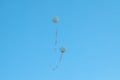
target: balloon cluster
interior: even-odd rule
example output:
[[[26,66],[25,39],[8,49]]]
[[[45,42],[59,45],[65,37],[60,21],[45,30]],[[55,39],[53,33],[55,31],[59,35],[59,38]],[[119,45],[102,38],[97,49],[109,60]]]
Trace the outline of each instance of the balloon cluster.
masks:
[[[65,53],[66,49],[63,47],[61,47],[60,50],[61,56],[60,54],[59,64],[62,60],[63,53]],[[58,23],[59,22],[59,18],[56,16],[54,16],[52,20],[54,24],[55,23]],[[55,52],[56,50],[57,40],[58,32],[58,28],[56,26],[56,33],[55,46]],[[56,70],[54,69],[58,68],[58,65],[55,65],[57,66],[53,69]]]
[[[52,20],[54,24],[55,23],[58,23],[59,21],[59,20],[58,16],[54,16]],[[60,50],[61,53],[64,53],[65,52],[65,48],[63,47],[61,47]],[[59,33],[57,31],[57,30],[56,28],[56,33]],[[57,34],[56,34],[56,38],[57,38]],[[57,43],[57,40],[56,41]],[[56,43],[55,42],[55,44],[56,44]]]

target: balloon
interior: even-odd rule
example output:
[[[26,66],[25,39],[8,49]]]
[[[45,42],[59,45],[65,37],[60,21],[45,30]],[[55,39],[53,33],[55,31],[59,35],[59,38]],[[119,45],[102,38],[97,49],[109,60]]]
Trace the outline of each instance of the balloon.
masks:
[[[53,20],[54,23],[58,23],[59,22],[59,18],[56,16],[54,16],[52,20]]]
[[[61,53],[63,53],[67,50],[63,47],[61,47],[60,50]]]

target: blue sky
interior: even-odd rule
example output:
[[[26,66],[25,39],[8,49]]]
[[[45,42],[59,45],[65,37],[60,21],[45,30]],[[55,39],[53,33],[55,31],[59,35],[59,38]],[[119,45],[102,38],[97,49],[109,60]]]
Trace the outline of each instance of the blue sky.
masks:
[[[0,0],[0,58],[0,80],[120,80],[120,21],[120,4],[119,6],[120,0]],[[59,53],[54,53],[54,46],[55,32],[56,26],[59,27],[58,43],[57,50],[63,45],[67,50],[63,57],[62,63],[56,71],[52,71],[52,69],[58,61],[59,57]],[[56,25],[52,23],[52,16],[59,16],[60,22]]]

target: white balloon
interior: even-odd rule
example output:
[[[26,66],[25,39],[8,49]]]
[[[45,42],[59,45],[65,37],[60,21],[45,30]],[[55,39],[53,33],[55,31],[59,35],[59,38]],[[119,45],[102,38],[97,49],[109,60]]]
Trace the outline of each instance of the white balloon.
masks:
[[[59,18],[56,16],[54,16],[52,20],[53,20],[54,23],[58,23],[59,22]]]
[[[60,48],[61,53],[63,53],[67,50],[63,47]]]

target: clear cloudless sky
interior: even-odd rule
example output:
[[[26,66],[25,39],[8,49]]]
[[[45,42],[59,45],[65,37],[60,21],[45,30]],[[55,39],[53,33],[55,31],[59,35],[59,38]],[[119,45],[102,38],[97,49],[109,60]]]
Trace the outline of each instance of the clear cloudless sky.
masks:
[[[0,0],[0,80],[120,80],[120,0]],[[66,53],[64,54],[62,62],[57,70],[53,71],[52,69],[58,62],[60,52],[56,53],[55,54],[54,50],[55,30],[57,26],[59,29],[57,49],[59,50],[60,47],[63,46],[66,48]],[[54,24],[52,21],[52,16],[59,16],[59,20],[60,20],[58,24]]]

